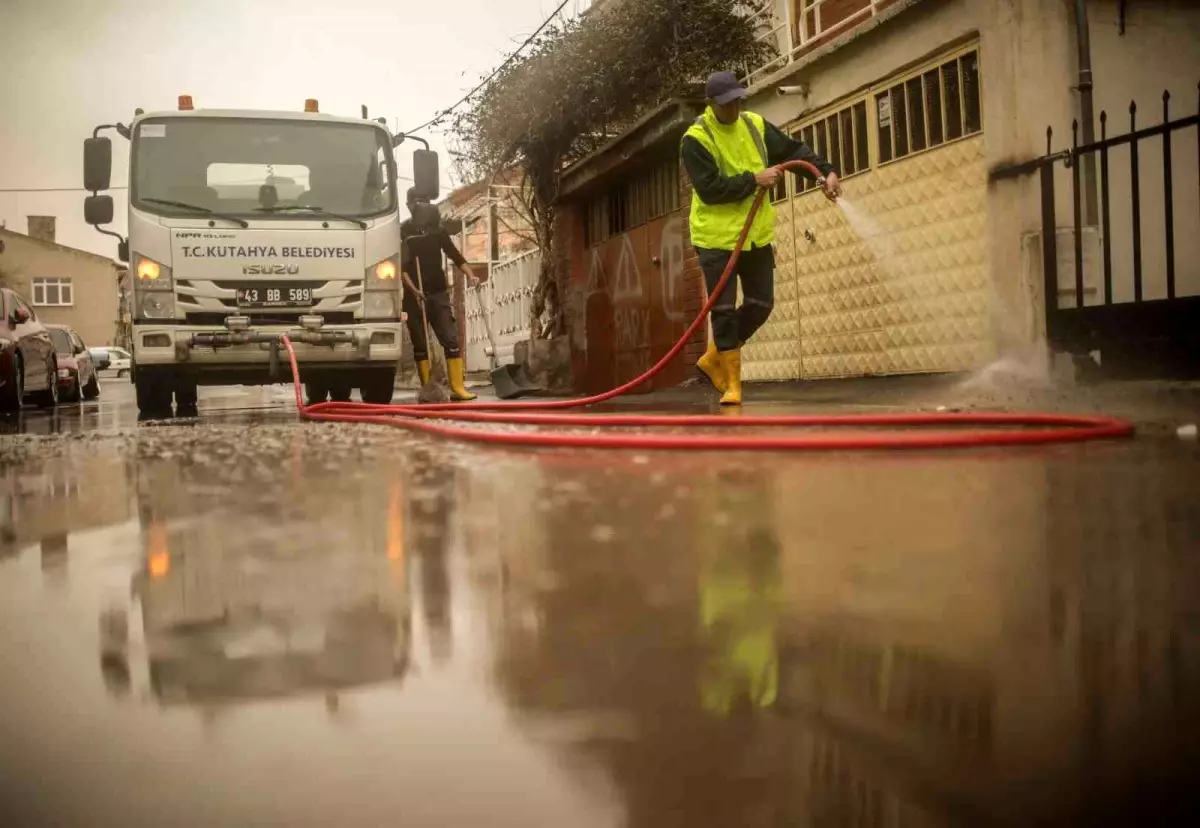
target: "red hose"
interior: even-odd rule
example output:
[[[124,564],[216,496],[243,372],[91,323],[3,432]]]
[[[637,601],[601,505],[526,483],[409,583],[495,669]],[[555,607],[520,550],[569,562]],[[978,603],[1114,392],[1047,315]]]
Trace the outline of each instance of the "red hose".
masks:
[[[298,410],[303,418],[318,421],[368,423],[400,427],[450,439],[509,446],[659,450],[852,450],[979,447],[1061,443],[1130,436],[1134,432],[1131,423],[1107,417],[991,413],[810,416],[743,416],[735,410],[729,415],[630,415],[536,414],[527,412],[580,408],[605,402],[635,389],[665,369],[701,326],[733,273],[766,191],[759,189],[724,273],[695,320],[660,360],[640,376],[601,394],[575,399],[505,403],[390,404],[338,403],[304,404],[295,351],[286,336],[281,339],[289,355]],[[690,428],[869,427],[846,435],[828,433],[732,435],[724,434],[630,434],[562,433],[527,430],[497,431],[432,423],[429,418],[470,423],[569,427]],[[779,166],[780,171],[800,166],[819,177],[819,171],[805,161],[792,161]],[[930,425],[957,426],[948,430],[911,429]],[[966,428],[962,426],[1002,426],[1006,428]],[[905,430],[881,431],[883,427],[901,427]]]

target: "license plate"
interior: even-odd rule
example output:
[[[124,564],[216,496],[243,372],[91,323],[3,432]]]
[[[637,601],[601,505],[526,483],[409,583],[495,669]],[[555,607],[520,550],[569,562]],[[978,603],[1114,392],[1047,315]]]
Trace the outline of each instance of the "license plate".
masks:
[[[250,308],[308,307],[313,303],[312,288],[300,285],[275,283],[268,285],[258,285],[251,287],[236,288],[236,301],[239,308]]]

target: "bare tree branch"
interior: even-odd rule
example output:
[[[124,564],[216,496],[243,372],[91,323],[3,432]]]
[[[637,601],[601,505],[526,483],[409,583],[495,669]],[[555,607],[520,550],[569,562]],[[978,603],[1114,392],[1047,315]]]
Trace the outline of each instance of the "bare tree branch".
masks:
[[[763,0],[640,0],[613,4],[584,18],[551,23],[521,56],[509,63],[453,120],[451,132],[464,149],[462,157],[464,176],[477,179],[517,168],[522,177],[515,201],[544,254],[530,322],[534,333],[560,334],[565,325],[553,255],[554,221],[561,171],[619,134],[645,112],[673,96],[695,94],[697,85],[710,71],[762,64],[773,55],[773,47],[760,37],[750,15]]]

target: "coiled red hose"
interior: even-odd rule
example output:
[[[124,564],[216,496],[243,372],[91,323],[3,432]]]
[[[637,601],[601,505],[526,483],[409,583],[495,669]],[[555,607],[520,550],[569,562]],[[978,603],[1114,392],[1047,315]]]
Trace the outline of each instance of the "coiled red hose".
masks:
[[[409,404],[322,403],[305,406],[295,353],[287,336],[281,339],[289,355],[298,410],[305,420],[366,423],[399,427],[449,439],[508,446],[656,450],[861,450],[980,447],[1062,443],[1130,436],[1134,432],[1131,423],[1108,417],[1041,414],[964,413],[802,416],[747,416],[735,410],[725,415],[620,415],[531,413],[588,407],[628,393],[665,369],[704,322],[731,276],[766,191],[759,189],[722,277],[695,320],[660,360],[643,374],[602,394],[574,399],[487,403]],[[836,427],[860,427],[851,433],[807,432],[798,434],[658,433],[569,433],[528,429],[502,430],[454,426],[430,421],[435,419],[491,425],[589,428],[602,427],[693,429]],[[780,172],[801,166],[819,177],[819,171],[803,160],[779,165]],[[927,426],[955,426],[931,430]]]

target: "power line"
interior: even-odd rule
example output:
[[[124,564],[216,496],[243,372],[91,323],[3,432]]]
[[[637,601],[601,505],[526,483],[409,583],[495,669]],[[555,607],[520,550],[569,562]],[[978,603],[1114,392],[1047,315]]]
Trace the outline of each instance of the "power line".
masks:
[[[426,122],[402,133],[406,135],[415,133],[435,123],[452,112],[472,97],[489,83],[505,68],[555,19],[571,0],[562,0],[558,7],[542,23],[508,58],[487,77],[452,106],[440,112]]]

